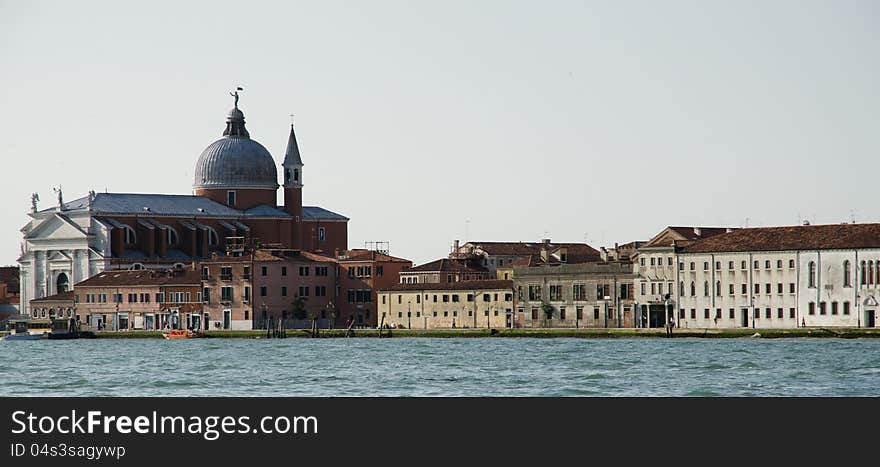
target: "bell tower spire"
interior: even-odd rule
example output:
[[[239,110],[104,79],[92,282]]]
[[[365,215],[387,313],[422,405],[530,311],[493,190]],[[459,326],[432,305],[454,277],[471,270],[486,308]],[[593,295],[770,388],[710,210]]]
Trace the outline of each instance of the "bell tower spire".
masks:
[[[294,248],[302,248],[302,171],[303,164],[298,147],[294,129],[293,118],[291,114],[291,123],[287,148],[282,165],[284,174],[283,179],[285,211],[289,213],[294,219],[294,224],[292,230],[292,244]]]

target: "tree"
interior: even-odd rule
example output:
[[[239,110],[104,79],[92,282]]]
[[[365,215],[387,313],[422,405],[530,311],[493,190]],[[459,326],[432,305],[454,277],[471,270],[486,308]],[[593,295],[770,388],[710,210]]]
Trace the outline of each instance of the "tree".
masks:
[[[305,301],[308,300],[304,297],[296,296],[292,303],[292,310],[294,319],[301,320],[306,319],[307,315],[305,307]]]
[[[554,309],[553,306],[546,302],[542,302],[541,308],[545,315],[548,321],[552,319]]]

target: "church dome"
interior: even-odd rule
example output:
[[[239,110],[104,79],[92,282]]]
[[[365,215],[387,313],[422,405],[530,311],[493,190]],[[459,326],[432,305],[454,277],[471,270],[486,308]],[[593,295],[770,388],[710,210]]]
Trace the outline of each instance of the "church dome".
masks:
[[[222,138],[212,143],[201,154],[195,167],[194,188],[258,188],[278,189],[277,172],[275,162],[268,150],[258,142],[251,139],[244,125],[244,114],[236,107],[230,111],[227,117],[227,125]]]

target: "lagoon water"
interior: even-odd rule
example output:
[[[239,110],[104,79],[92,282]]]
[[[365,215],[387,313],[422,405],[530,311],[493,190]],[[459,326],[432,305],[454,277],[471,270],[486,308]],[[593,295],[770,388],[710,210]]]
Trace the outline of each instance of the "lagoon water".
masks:
[[[0,341],[0,393],[11,396],[593,396],[880,396],[880,339],[661,339],[406,338],[294,339],[195,339],[170,341],[154,339],[108,339],[57,341]]]

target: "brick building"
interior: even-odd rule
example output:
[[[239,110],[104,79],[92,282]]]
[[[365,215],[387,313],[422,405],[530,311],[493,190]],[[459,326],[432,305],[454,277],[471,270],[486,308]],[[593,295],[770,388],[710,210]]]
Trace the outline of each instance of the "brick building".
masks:
[[[476,280],[492,280],[496,275],[484,267],[475,259],[468,259],[443,258],[400,271],[400,283],[407,284],[414,284],[441,283]]]
[[[71,201],[64,201],[60,189],[56,206],[41,210],[37,208],[38,197],[33,197],[29,223],[23,227],[23,255],[19,257],[22,313],[28,313],[27,305],[31,300],[67,290],[74,284],[109,269],[161,269],[186,265],[209,258],[213,253],[224,254],[228,243],[274,244],[284,248],[330,254],[347,248],[347,217],[320,207],[302,205],[303,166],[293,126],[289,130],[287,149],[282,163],[283,179],[279,186],[275,160],[266,148],[251,138],[245,126],[244,115],[237,106],[229,112],[222,137],[208,146],[197,159],[192,195],[112,193],[96,193]],[[278,188],[282,187],[283,205],[277,205]]]
[[[377,313],[377,291],[398,283],[402,271],[412,267],[411,261],[389,255],[387,251],[380,251],[376,249],[354,249],[338,252],[336,257],[339,267],[339,292],[337,325],[344,326],[351,320],[357,325],[374,327],[378,324]]]
[[[263,329],[281,319],[287,328],[306,326],[305,319],[318,318],[320,327],[329,327],[333,318],[337,313],[337,263],[335,259],[300,250],[266,248],[253,250],[239,256],[217,255],[201,263],[201,277],[203,281],[202,301],[205,311],[214,314],[231,314],[234,320],[241,320],[234,328],[243,329]],[[297,317],[297,305],[299,300],[302,316]]]
[[[202,312],[201,295],[201,282],[199,273],[191,268],[180,269],[127,271],[123,270],[104,271],[75,285],[73,290],[75,310],[81,321],[92,327],[110,330],[154,330],[166,328],[181,329],[189,328],[202,329],[204,322],[221,323],[220,327],[227,329],[232,328],[231,317]],[[31,303],[40,303],[38,299]]]

